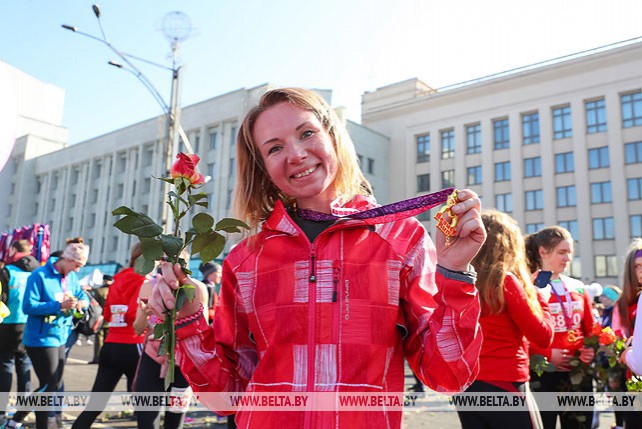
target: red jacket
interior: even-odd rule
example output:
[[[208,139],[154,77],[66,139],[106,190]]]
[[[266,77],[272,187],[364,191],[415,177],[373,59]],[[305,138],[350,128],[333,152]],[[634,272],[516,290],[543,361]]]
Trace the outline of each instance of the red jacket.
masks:
[[[109,329],[105,341],[109,343],[136,344],[144,342],[144,335],[136,335],[132,326],[136,316],[138,302],[139,290],[145,279],[145,277],[134,272],[133,268],[128,268],[123,270],[115,275],[113,284],[109,287],[109,291],[104,310],[104,317]]]
[[[478,368],[478,358],[482,340],[478,320],[480,308],[476,290],[472,282],[454,280],[436,272],[435,249],[424,228],[414,217],[369,228],[356,220],[339,221],[321,233],[312,245],[279,202],[256,238],[255,247],[250,247],[247,240],[237,245],[224,261],[222,286],[213,329],[202,319],[177,331],[179,366],[195,391],[317,392],[324,391],[360,392],[404,392],[404,357],[423,381],[434,390],[445,392],[461,391],[474,381]],[[249,408],[239,409],[236,418],[238,427],[282,428],[327,427],[402,427],[402,412],[389,410],[354,412],[258,412]]]
[[[543,348],[550,346],[553,339],[554,329],[554,322],[545,299],[538,293],[538,300],[543,312],[542,316],[535,314],[529,305],[524,287],[514,275],[509,273],[505,278],[504,287],[505,308],[502,312],[495,314],[488,314],[489,309],[486,305],[482,305],[482,315],[480,320],[483,336],[482,350],[480,356],[480,369],[477,379],[484,381],[497,381],[524,382],[529,380],[529,364],[528,341]]]
[[[585,285],[580,281],[560,274],[560,278],[569,294],[572,304],[572,310],[571,321],[566,317],[559,300],[553,292],[550,285],[543,289],[545,293],[550,295],[548,302],[549,309],[554,321],[555,333],[553,342],[549,347],[545,348],[539,347],[535,344],[530,344],[530,354],[540,354],[550,360],[552,349],[567,349],[573,352],[578,350],[584,346],[583,342],[584,336],[591,334],[593,326],[596,322],[592,312],[592,307],[587,294],[580,293],[577,289]],[[568,314],[568,307],[567,300],[565,295],[559,295],[563,302]]]

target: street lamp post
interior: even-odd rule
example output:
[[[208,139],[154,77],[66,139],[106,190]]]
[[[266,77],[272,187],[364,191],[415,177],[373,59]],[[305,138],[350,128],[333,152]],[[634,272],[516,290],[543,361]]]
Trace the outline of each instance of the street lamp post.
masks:
[[[102,25],[100,8],[95,3],[92,8],[99,24],[102,37],[98,37],[78,30],[76,27],[63,24],[62,28],[99,42],[106,46],[119,57],[122,63],[109,60],[108,64],[128,72],[135,76],[152,95],[164,112],[166,124],[163,145],[165,175],[168,175],[174,158],[178,151],[179,133],[188,153],[194,153],[189,140],[180,123],[179,91],[180,87],[181,67],[178,63],[177,56],[179,42],[187,38],[192,29],[188,18],[180,12],[171,12],[165,16],[163,31],[171,42],[172,56],[172,68],[117,50],[109,41]],[[140,61],[171,71],[172,76],[170,102],[166,103],[164,98],[143,72],[129,59]],[[170,231],[173,220],[173,215],[167,204],[162,204],[162,224],[166,232]],[[165,183],[165,196],[169,190],[169,184]]]

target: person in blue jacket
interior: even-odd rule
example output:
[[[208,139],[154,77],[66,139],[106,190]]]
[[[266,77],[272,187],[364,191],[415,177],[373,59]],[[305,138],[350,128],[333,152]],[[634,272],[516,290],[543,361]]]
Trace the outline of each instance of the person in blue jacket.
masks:
[[[74,311],[82,311],[88,307],[89,301],[85,293],[80,286],[76,272],[87,262],[89,248],[81,238],[68,241],[61,257],[49,259],[45,265],[35,270],[28,278],[23,303],[23,312],[28,315],[23,341],[41,386],[32,393],[49,392],[58,392],[62,381],[65,361],[65,345],[71,328]],[[36,429],[57,428],[55,417],[49,417],[49,412],[36,410]],[[18,427],[30,410],[18,410],[11,421],[7,421],[7,427]]]

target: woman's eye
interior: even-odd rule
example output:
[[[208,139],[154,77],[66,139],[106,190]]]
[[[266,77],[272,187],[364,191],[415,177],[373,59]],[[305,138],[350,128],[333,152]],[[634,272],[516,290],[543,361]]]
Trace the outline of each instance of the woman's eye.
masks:
[[[307,138],[313,135],[315,133],[311,130],[307,130],[302,133],[302,138]]]
[[[278,152],[279,149],[280,151],[280,146],[272,146],[268,151],[268,155]]]

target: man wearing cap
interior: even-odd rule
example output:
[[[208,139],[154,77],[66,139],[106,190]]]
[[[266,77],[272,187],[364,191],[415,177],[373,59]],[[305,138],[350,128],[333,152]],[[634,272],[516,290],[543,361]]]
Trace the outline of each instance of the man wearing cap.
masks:
[[[217,262],[207,262],[199,266],[199,269],[203,275],[203,283],[206,285],[208,293],[208,307],[210,324],[213,319],[214,313],[216,307],[218,294],[222,277],[222,268]]]

